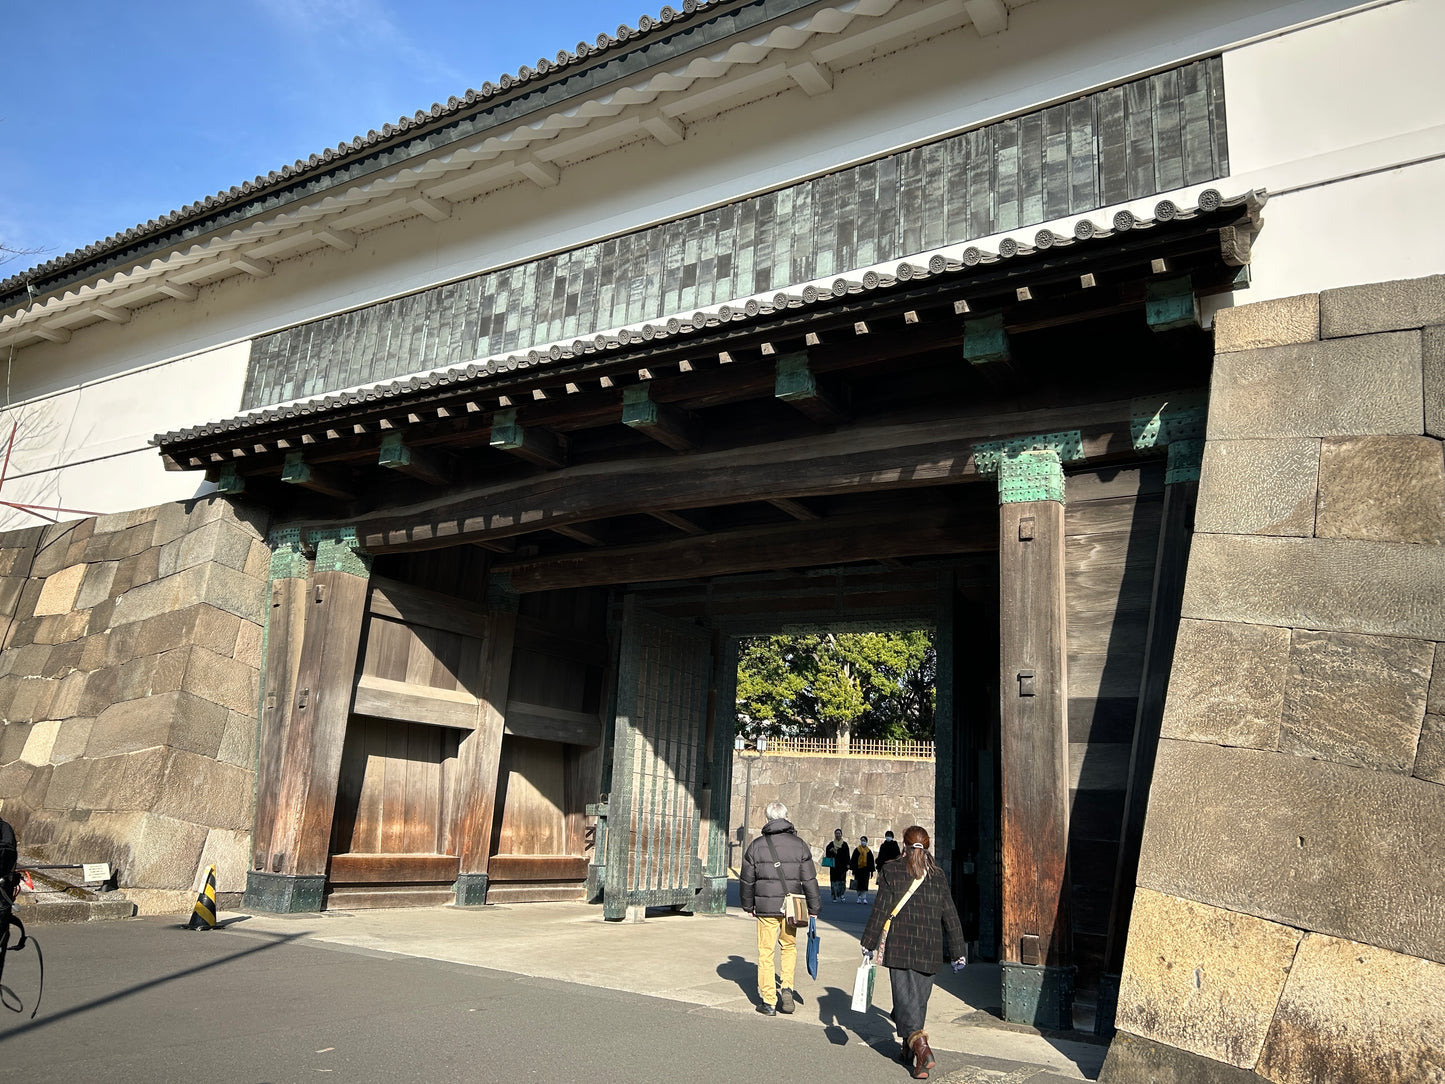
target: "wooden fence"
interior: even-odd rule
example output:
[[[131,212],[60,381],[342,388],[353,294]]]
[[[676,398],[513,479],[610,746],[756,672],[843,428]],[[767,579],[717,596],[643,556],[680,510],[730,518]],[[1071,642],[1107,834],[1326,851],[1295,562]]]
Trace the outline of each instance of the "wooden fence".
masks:
[[[763,754],[864,757],[902,759],[933,760],[935,756],[935,747],[932,741],[916,741],[853,739],[843,742],[828,738],[768,738]]]

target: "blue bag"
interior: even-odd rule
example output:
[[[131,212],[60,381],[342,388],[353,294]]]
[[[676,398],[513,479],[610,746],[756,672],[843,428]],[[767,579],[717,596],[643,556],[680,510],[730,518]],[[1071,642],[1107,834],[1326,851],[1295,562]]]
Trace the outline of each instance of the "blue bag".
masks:
[[[809,922],[806,952],[806,966],[810,977],[816,980],[818,973],[819,945],[819,936],[816,929],[816,917],[810,917]]]

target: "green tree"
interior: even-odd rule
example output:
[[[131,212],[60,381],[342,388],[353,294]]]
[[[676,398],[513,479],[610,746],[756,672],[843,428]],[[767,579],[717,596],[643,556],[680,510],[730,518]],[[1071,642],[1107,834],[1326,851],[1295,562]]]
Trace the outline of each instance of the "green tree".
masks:
[[[743,736],[840,737],[911,739],[927,740],[933,737],[934,693],[936,658],[932,635],[917,629],[909,632],[837,633],[747,638],[740,644],[737,695],[737,732]]]

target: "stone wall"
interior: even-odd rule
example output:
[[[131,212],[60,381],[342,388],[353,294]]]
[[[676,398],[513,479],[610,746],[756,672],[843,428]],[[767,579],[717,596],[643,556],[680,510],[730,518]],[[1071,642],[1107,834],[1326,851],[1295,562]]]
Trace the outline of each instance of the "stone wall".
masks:
[[[204,865],[216,864],[222,893],[243,889],[252,820],[257,701],[270,551],[262,539],[264,527],[218,497],[0,534],[0,810],[16,827],[22,844],[57,862],[109,861],[142,913],[189,910]]]
[[[1271,1081],[1277,1084],[1356,1084],[1445,1080],[1445,456],[1445,276],[1265,302],[1219,313],[1207,437],[1183,612],[1148,812],[1117,1016],[1119,1031],[1101,1079],[1109,1082]]]
[[[919,823],[933,833],[935,762],[928,760],[774,754],[735,754],[733,767],[729,865],[735,868],[742,859],[738,843],[744,823],[744,798],[747,793],[748,766],[751,762],[751,815],[745,819],[754,836],[765,822],[764,810],[769,801],[782,800],[800,836],[811,845],[818,860],[836,828],[841,827],[851,845],[867,834],[874,851],[889,828],[901,839],[902,829]]]

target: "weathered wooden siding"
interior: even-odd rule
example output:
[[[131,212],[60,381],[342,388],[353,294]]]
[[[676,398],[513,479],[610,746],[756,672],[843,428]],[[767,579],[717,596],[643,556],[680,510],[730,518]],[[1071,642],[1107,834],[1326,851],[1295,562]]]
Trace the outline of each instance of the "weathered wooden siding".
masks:
[[[1229,173],[1221,60],[1214,57],[693,216],[299,326],[255,340],[242,406],[248,409],[592,334],[908,256],[912,254],[1213,180]]]
[[[1070,869],[1075,961],[1079,988],[1094,989],[1103,963],[1133,729],[1138,698],[1162,504],[1163,466],[1152,464],[1141,468],[1076,475],[1068,479],[1066,514],[1066,594],[1068,609],[1068,651],[1070,786]]]

